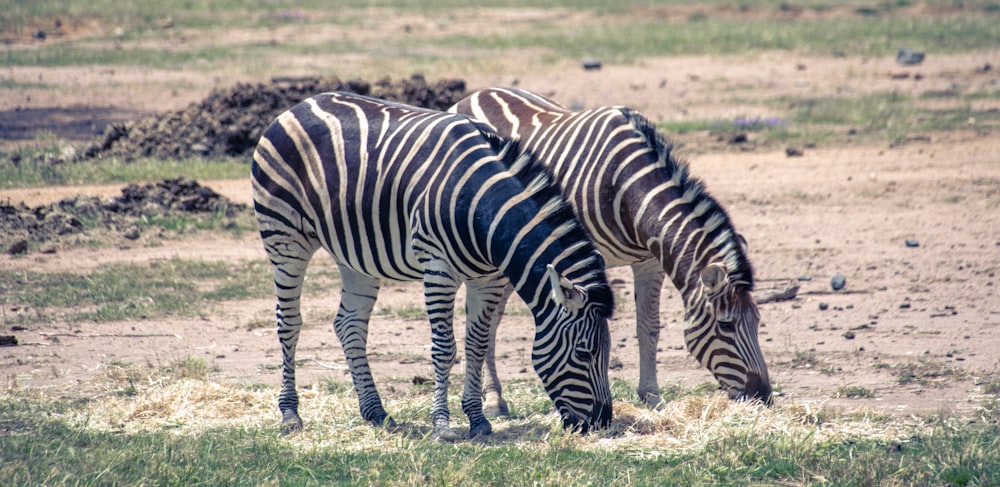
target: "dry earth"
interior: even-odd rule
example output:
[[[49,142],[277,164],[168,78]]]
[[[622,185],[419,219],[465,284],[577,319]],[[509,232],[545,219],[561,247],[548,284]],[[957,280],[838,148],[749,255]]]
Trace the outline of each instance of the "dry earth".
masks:
[[[970,120],[969,131],[918,134],[904,143],[846,141],[806,149],[802,157],[787,157],[783,146],[755,141],[733,147],[704,132],[678,137],[695,173],[724,205],[749,243],[761,291],[805,276],[796,300],[761,305],[761,343],[782,402],[821,403],[849,408],[868,407],[893,413],[973,412],[982,399],[977,384],[1000,373],[1000,304],[997,273],[1000,269],[1000,136]],[[688,57],[653,59],[586,72],[569,63],[542,70],[463,74],[470,88],[511,84],[545,93],[569,105],[625,104],[638,108],[655,121],[780,115],[762,101],[785,95],[897,91],[913,94],[937,90],[997,90],[998,72],[978,69],[1000,58],[996,53],[931,57],[917,68],[900,68],[892,60],[769,54],[752,57]],[[278,384],[279,350],[272,329],[251,325],[272,319],[271,299],[214,304],[194,318],[161,318],[123,323],[49,323],[14,332],[3,324],[0,334],[17,336],[20,346],[0,348],[0,369],[12,384],[61,392],[98,391],[108,363],[168,364],[189,356],[204,358],[226,382]],[[53,109],[53,132],[78,110],[120,120],[185,106],[206,96],[211,88],[246,80],[200,73],[164,73],[141,69],[10,67],[4,76],[75,87],[54,98],[42,88],[25,88],[14,97],[0,97],[0,110]],[[146,262],[173,257],[230,260],[265,258],[255,235],[238,238],[201,234],[188,238],[141,245],[64,249],[52,255],[0,256],[2,269],[81,271],[108,262]],[[425,323],[376,311],[370,343],[374,372],[379,379],[404,389],[413,376],[430,376],[428,331]],[[304,305],[308,324],[299,348],[301,385],[325,376],[347,381],[346,367],[329,322],[338,305],[336,293],[310,293]],[[668,285],[661,308],[663,330],[658,366],[661,385],[692,386],[712,379],[683,349],[680,305],[676,291]],[[611,375],[634,383],[637,373],[631,276],[626,268],[609,271],[620,298],[612,330],[614,359],[621,362]],[[531,317],[514,307],[504,323],[498,345],[502,378],[536,380],[530,366]],[[120,186],[0,190],[0,198],[35,205],[78,194],[115,195]],[[387,284],[380,295],[379,311],[422,305],[419,284]],[[249,202],[248,180],[200,182],[237,202]],[[836,272],[846,276],[847,288],[833,293],[829,281]],[[844,397],[852,386],[873,393],[873,397]],[[996,99],[976,100],[976,109],[998,109]],[[3,319],[17,313],[17,303],[3,303]],[[323,256],[313,265],[332,266]],[[6,147],[32,143],[7,140]]]

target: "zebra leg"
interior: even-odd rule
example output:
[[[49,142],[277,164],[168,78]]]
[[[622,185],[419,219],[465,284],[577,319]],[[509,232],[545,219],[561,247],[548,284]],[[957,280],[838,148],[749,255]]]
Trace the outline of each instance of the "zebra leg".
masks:
[[[295,356],[297,344],[302,325],[300,302],[303,281],[312,255],[315,250],[308,241],[304,242],[297,240],[288,233],[274,232],[269,239],[265,239],[265,249],[274,268],[274,278],[277,302],[276,307],[277,333],[282,352],[282,383],[278,401],[279,410],[282,414],[281,431],[286,435],[302,430],[303,424],[298,412],[298,397],[296,389],[295,368]]]
[[[343,286],[339,308],[333,324],[337,336],[341,343],[359,401],[361,416],[376,426],[395,427],[395,423],[385,410],[373,379],[367,356],[368,323],[381,285],[379,279],[370,277],[357,272],[344,265],[339,265]]]
[[[639,351],[639,360],[640,372],[637,392],[640,399],[650,407],[657,407],[662,401],[658,384],[657,375],[656,356],[661,326],[659,312],[661,291],[665,274],[659,261],[652,259],[632,265],[635,287],[635,301],[637,317],[636,329]]]
[[[494,276],[466,282],[467,292],[466,305],[467,323],[465,348],[466,352],[466,366],[465,385],[462,402],[463,412],[467,415],[470,425],[469,438],[492,434],[492,427],[483,413],[483,388],[481,379],[483,362],[489,348],[490,338],[495,338],[496,312],[501,302],[508,296],[507,290],[512,288],[504,276]]]
[[[492,416],[506,416],[510,415],[508,405],[502,395],[502,388],[497,371],[495,355],[497,330],[504,313],[507,302],[514,290],[513,286],[508,283],[505,288],[490,319],[489,328],[489,334],[485,359],[486,371],[483,381],[483,394],[484,414]]]
[[[451,441],[459,438],[450,428],[450,413],[447,402],[447,395],[450,382],[450,373],[454,364],[456,353],[456,345],[453,326],[454,300],[460,283],[453,275],[448,265],[439,260],[423,261],[424,271],[424,287],[426,307],[431,328],[431,353],[435,376],[435,388],[431,413],[434,438]]]

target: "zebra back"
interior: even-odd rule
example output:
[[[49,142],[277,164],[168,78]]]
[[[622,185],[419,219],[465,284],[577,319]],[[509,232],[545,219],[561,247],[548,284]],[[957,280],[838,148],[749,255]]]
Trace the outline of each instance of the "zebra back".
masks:
[[[504,137],[520,137],[522,150],[528,151],[551,172],[609,266],[632,265],[635,273],[641,271],[646,298],[636,292],[637,306],[646,318],[638,324],[640,336],[659,333],[657,284],[663,280],[647,262],[658,261],[660,271],[670,278],[685,302],[687,348],[734,395],[771,396],[766,369],[757,341],[759,314],[750,294],[754,285],[753,268],[748,257],[745,244],[722,205],[706,191],[703,182],[689,174],[688,165],[674,156],[672,144],[639,112],[623,107],[601,107],[574,112],[543,96],[521,89],[493,88],[474,93],[449,110],[482,119]],[[645,361],[655,360],[655,350],[640,350]],[[655,361],[642,366],[655,374]],[[639,299],[655,299],[653,303]]]
[[[529,304],[536,321],[535,365],[558,409],[570,423],[610,420],[611,411],[607,371],[608,338],[606,321],[613,307],[602,259],[550,178],[518,149],[517,141],[502,138],[482,123],[463,116],[427,110],[346,93],[325,93],[308,99],[280,115],[265,131],[256,150],[252,169],[255,206],[266,250],[275,266],[280,309],[286,261],[306,261],[319,248],[327,249],[346,275],[344,295],[352,294],[353,281],[376,287],[378,279],[423,280],[433,329],[450,329],[454,283],[506,277]],[[354,295],[365,296],[373,302],[377,290],[363,289],[360,283]],[[434,285],[443,289],[440,302],[431,296]],[[587,354],[571,353],[579,346],[591,347]],[[566,289],[575,299],[559,300]],[[552,275],[566,278],[566,287]],[[297,278],[305,266],[295,266]],[[299,282],[294,287],[296,307]],[[568,310],[566,301],[578,306]]]

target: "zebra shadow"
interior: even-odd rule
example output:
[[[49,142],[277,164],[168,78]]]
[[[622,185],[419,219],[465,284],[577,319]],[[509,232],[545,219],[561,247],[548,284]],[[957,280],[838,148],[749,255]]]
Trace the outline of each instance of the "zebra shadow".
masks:
[[[558,428],[548,421],[539,421],[524,419],[511,419],[499,420],[495,419],[491,422],[494,430],[490,435],[468,438],[469,429],[467,425],[452,426],[450,434],[440,437],[435,437],[433,429],[429,424],[408,422],[398,424],[390,431],[407,439],[418,441],[437,441],[449,443],[472,443],[488,445],[515,442],[543,441]]]

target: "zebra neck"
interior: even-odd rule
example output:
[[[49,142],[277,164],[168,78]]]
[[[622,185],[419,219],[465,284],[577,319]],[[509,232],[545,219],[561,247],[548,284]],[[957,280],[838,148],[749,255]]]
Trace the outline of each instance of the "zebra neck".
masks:
[[[721,229],[700,225],[688,228],[671,226],[669,222],[659,227],[658,237],[651,244],[651,250],[660,262],[664,271],[678,290],[686,306],[695,304],[701,297],[700,287],[701,274],[710,263],[722,263],[732,272],[739,267],[740,257],[738,253],[731,228]]]

